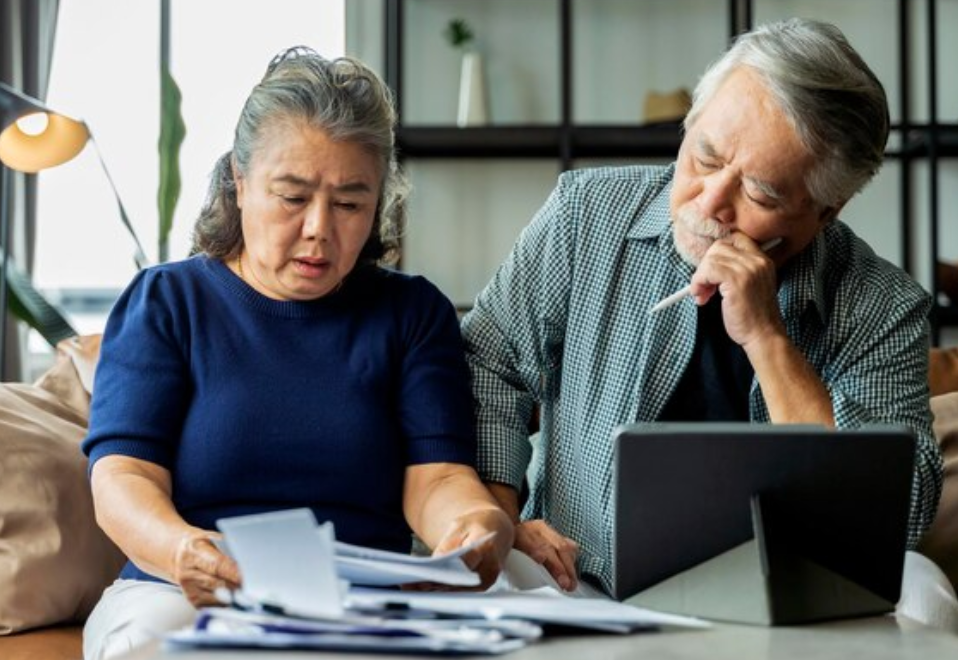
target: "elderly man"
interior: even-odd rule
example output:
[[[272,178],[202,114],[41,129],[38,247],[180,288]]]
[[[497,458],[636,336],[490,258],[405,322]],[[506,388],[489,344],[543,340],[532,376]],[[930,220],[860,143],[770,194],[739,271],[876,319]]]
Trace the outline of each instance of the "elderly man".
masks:
[[[480,435],[480,472],[507,510],[519,521],[518,493],[531,458],[528,427],[536,408],[540,412],[541,446],[532,469],[531,491],[517,528],[516,546],[546,566],[562,587],[574,588],[578,573],[606,592],[611,588],[612,502],[612,429],[621,422],[733,420],[773,423],[813,423],[842,429],[883,422],[908,426],[918,439],[908,542],[912,547],[933,519],[941,487],[941,458],[931,430],[927,380],[929,296],[903,272],[881,259],[836,216],[881,168],[889,127],[886,94],[877,78],[836,27],[810,20],[789,20],[744,34],[698,83],[676,164],[666,167],[601,168],[566,173],[462,324],[472,369]],[[651,312],[657,302],[688,285],[690,295],[673,306]]]

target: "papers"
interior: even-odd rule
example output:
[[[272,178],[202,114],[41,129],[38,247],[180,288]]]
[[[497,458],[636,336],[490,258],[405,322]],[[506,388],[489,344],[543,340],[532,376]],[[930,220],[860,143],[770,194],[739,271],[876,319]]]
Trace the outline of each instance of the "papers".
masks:
[[[455,586],[478,586],[481,580],[478,574],[468,569],[461,559],[463,555],[489,541],[492,535],[488,535],[447,554],[440,556],[414,556],[373,549],[337,542],[335,548],[335,563],[339,576],[353,584],[369,586],[392,586],[420,582],[432,582]]]
[[[554,625],[615,633],[627,633],[654,630],[664,627],[707,628],[710,624],[694,619],[644,610],[603,598],[570,598],[546,586],[537,590],[493,594],[440,592],[419,593],[367,588],[351,588],[344,602],[343,615],[335,619],[307,619],[260,612],[245,612],[223,608],[203,609],[194,628],[170,634],[164,639],[173,647],[202,647],[235,648],[246,647],[456,654],[500,654],[515,650],[535,641],[543,634],[542,625]]]
[[[337,576],[333,562],[334,533],[332,525],[328,523],[317,528],[315,517],[309,508],[223,519],[217,522],[218,528],[224,533],[229,551],[240,567],[243,578],[243,597],[249,600],[280,608],[287,612],[316,617],[338,617],[342,615],[342,606]]]
[[[359,585],[435,582],[458,585],[475,585],[479,578],[466,568],[461,555],[490,540],[486,537],[452,554],[436,558],[416,557],[359,547],[335,541],[332,524],[318,525],[309,508],[217,521],[225,537],[224,547],[236,558],[243,576],[243,592],[228,595],[232,608],[205,608],[192,628],[167,635],[164,641],[174,647],[249,648],[288,648],[399,653],[479,654],[492,655],[513,651],[540,638],[546,625],[625,634],[668,627],[702,628],[710,625],[695,619],[650,611],[615,602],[584,586],[574,598],[557,590],[550,577],[534,562],[514,550],[505,565],[508,576],[499,581],[497,590],[482,592],[421,592],[348,585],[344,577]]]
[[[381,590],[354,588],[349,591],[346,607],[373,612],[378,608],[403,607],[414,612],[430,613],[435,616],[472,617],[494,620],[511,619],[609,632],[626,633],[663,627],[708,628],[710,624],[697,619],[647,610],[617,602],[607,598],[574,598],[566,596],[549,586],[531,590],[493,593],[459,592],[385,592]]]
[[[525,645],[527,639],[538,637],[540,630],[535,626],[527,626],[521,631],[524,636],[505,634],[498,626],[470,625],[470,621],[430,621],[347,616],[335,621],[308,620],[218,608],[202,610],[194,628],[169,634],[165,637],[166,644],[175,647],[247,648],[295,648],[325,650],[400,652],[495,655],[518,649]]]
[[[421,557],[357,546],[332,540],[334,533],[331,523],[318,526],[312,510],[303,508],[279,512],[222,519],[216,523],[226,540],[219,547],[235,558],[240,565],[244,579],[244,595],[256,600],[263,600],[290,607],[290,597],[298,604],[304,592],[336,594],[335,575],[351,584],[380,587],[425,582],[465,587],[480,585],[480,575],[468,569],[460,557],[488,541],[488,536],[442,556]],[[310,611],[314,615],[334,614],[332,602],[321,604],[324,612]]]

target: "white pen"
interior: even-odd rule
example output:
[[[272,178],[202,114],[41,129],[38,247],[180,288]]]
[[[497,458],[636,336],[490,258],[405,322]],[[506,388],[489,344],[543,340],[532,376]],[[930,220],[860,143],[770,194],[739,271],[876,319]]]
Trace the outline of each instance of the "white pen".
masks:
[[[662,299],[649,310],[650,314],[669,307],[677,303],[690,294],[691,288],[691,284]],[[769,240],[761,244],[760,248],[764,253],[778,245],[783,239],[778,237]]]

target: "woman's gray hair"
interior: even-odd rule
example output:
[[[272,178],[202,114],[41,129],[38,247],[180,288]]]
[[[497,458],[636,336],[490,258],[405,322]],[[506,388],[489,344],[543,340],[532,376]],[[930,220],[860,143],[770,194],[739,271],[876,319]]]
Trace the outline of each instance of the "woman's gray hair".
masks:
[[[825,208],[841,206],[862,189],[881,168],[890,125],[887,100],[882,84],[840,31],[834,25],[807,19],[792,19],[765,25],[738,37],[730,49],[706,71],[695,89],[692,107],[684,122],[687,130],[691,126],[730,73],[740,67],[749,67],[761,77],[796,131],[803,144],[817,159],[805,182],[813,201]]]
[[[234,133],[233,148],[219,159],[212,174],[206,201],[193,230],[193,252],[203,252],[215,258],[226,260],[238,257],[243,247],[240,210],[237,205],[233,166],[241,177],[247,174],[251,160],[266,129],[278,122],[299,119],[324,132],[333,140],[360,144],[380,159],[383,178],[373,230],[360,255],[361,263],[390,262],[398,257],[399,240],[404,224],[409,186],[396,161],[394,131],[396,115],[390,90],[375,72],[357,60],[346,57],[329,60],[302,46],[284,50],[272,60],[262,80],[251,92],[242,111]]]

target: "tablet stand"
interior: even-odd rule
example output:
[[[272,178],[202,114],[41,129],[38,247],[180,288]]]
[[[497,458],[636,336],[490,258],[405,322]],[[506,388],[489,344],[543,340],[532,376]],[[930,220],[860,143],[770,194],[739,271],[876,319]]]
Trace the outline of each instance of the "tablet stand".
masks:
[[[894,610],[894,604],[820,564],[796,554],[770,526],[763,514],[761,495],[751,497],[751,510],[754,538],[696,566],[675,575],[625,600],[629,604],[663,611],[731,622],[765,625],[782,625],[849,617],[874,615]]]

